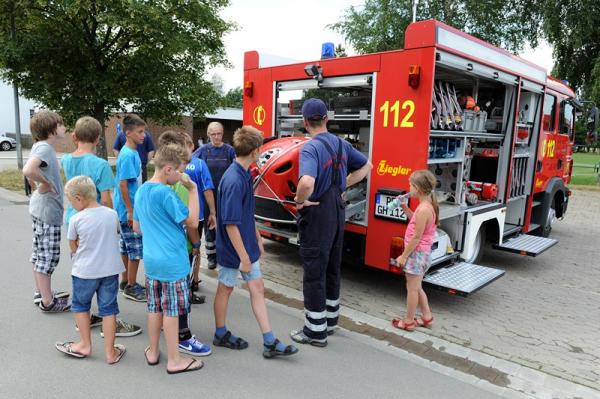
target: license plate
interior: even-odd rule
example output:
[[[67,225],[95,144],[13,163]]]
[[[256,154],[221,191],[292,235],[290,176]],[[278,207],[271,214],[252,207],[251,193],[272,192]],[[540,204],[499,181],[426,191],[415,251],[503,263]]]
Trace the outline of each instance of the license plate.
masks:
[[[396,198],[394,197],[396,196],[379,193],[376,194],[375,209],[375,216],[377,217],[386,218],[399,221],[407,221],[407,217],[401,207],[398,207],[392,211],[389,210],[387,205]]]

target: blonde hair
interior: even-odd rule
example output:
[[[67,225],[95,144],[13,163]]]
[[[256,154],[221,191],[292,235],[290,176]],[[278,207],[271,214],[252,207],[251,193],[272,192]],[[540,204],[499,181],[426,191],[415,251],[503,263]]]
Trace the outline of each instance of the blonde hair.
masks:
[[[162,169],[169,165],[177,168],[181,165],[187,162],[187,151],[181,146],[177,144],[168,144],[159,147],[154,158],[154,162],[156,169]]]
[[[67,196],[72,198],[78,195],[81,197],[91,201],[97,199],[97,192],[96,187],[94,183],[90,177],[81,175],[80,176],[76,176],[69,180],[65,185],[64,190]]]
[[[167,130],[160,135],[158,139],[158,148],[167,145],[178,145],[186,149],[189,146],[193,147],[193,142],[190,136],[186,133],[179,131]]]
[[[233,146],[237,157],[238,156],[246,156],[256,149],[261,147],[263,143],[263,136],[261,132],[257,129],[249,125],[245,125],[235,131],[233,138]]]
[[[63,118],[58,114],[54,112],[50,111],[41,111],[34,114],[30,122],[30,129],[35,141],[47,140],[49,136],[56,134],[56,131],[59,124],[64,125]]]
[[[431,171],[427,170],[417,170],[411,174],[409,180],[412,185],[423,195],[429,195],[433,207],[435,212],[435,221],[436,225],[439,225],[439,207],[437,199],[434,190],[437,184],[437,180]]]
[[[100,122],[94,118],[89,116],[85,116],[78,119],[75,125],[74,132],[75,136],[77,140],[86,143],[93,143],[97,140],[101,133],[102,129]]]

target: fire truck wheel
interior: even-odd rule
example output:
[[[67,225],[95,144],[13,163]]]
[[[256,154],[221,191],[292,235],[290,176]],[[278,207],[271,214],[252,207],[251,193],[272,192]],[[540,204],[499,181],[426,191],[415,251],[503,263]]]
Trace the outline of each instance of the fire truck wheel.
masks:
[[[543,225],[541,226],[541,230],[540,235],[543,237],[548,237],[552,230],[552,226],[556,219],[556,208],[555,204],[556,202],[555,198],[553,198],[549,207],[548,208],[546,215],[543,221]]]
[[[486,234],[485,225],[482,225],[479,230],[475,238],[473,245],[473,251],[471,256],[467,260],[466,258],[464,262],[477,264],[481,259],[483,255],[486,238]]]

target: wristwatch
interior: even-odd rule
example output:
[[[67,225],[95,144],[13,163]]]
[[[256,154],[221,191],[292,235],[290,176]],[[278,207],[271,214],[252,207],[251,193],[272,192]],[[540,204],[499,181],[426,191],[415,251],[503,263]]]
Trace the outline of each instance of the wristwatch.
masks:
[[[294,200],[295,204],[300,205],[304,204],[306,201],[307,200],[305,200],[301,202],[296,201],[298,200]]]
[[[201,241],[199,241],[195,243],[192,243],[192,248],[195,249],[199,249],[201,246]]]

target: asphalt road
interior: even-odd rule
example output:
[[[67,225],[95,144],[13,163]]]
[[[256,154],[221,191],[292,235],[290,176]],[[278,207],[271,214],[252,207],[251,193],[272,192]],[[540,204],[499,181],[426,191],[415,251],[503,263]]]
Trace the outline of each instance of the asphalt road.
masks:
[[[262,359],[260,335],[244,290],[239,290],[232,298],[228,326],[251,343],[249,349],[239,352],[218,348],[205,361],[205,368],[199,372],[172,376],[167,375],[164,364],[154,368],[146,365],[143,350],[147,343],[147,334],[117,340],[127,346],[128,353],[118,365],[109,366],[104,362],[99,331],[93,331],[94,352],[92,357],[81,360],[70,358],[57,352],[53,346],[55,341],[77,339],[71,314],[43,314],[31,304],[33,289],[29,259],[31,241],[30,222],[26,206],[13,204],[0,197],[0,250],[3,275],[0,281],[3,303],[1,308],[0,351],[3,356],[0,372],[0,398],[48,398],[165,397],[258,398],[306,397],[317,398],[380,398],[405,397],[481,399],[499,397],[474,386],[448,377],[404,359],[398,350],[362,335],[342,330],[332,337],[326,349],[302,346],[299,354],[293,358],[268,360]],[[193,306],[192,330],[202,340],[210,339],[213,331],[212,300],[215,288],[215,280],[209,279],[201,287],[208,298],[207,304]],[[269,309],[275,333],[286,340],[288,332],[302,324],[300,312],[271,302]],[[145,305],[120,299],[121,318],[145,326]],[[54,288],[70,290],[70,264],[63,235],[63,256],[54,277]]]

